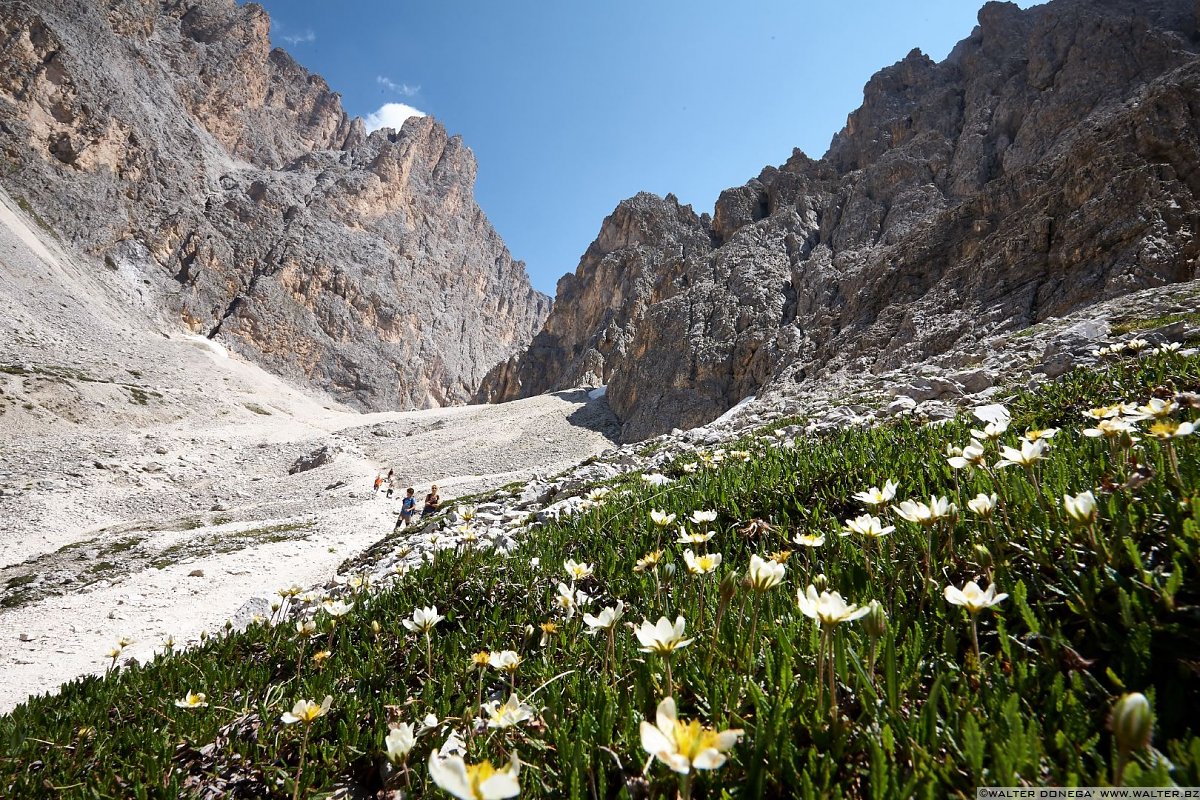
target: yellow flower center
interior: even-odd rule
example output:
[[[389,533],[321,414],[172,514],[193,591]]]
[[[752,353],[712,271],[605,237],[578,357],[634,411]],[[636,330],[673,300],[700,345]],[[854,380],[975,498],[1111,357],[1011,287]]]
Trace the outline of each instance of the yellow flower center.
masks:
[[[673,737],[678,753],[687,758],[689,762],[694,761],[700,753],[708,749],[718,749],[719,738],[716,732],[712,729],[702,727],[699,721],[695,720],[685,723],[677,721],[674,724]]]
[[[1172,420],[1158,420],[1149,429],[1149,434],[1156,438],[1173,438],[1179,429],[1179,424]]]
[[[477,764],[473,765],[466,765],[467,775],[470,788],[473,796],[482,800],[484,796],[480,787],[487,780],[498,772],[488,759]]]

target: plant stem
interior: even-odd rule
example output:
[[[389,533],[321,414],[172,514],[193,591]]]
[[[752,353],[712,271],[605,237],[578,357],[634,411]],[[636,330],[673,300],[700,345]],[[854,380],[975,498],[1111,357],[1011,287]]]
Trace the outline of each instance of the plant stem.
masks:
[[[305,762],[307,745],[310,727],[306,723],[303,734],[302,743],[294,788],[293,800],[298,800],[301,793],[301,781]]]
[[[971,617],[971,623],[972,641],[977,665],[981,667],[981,657],[977,631],[977,617],[972,614]]]
[[[667,696],[674,697],[673,684],[670,654],[664,654],[663,657],[665,663],[665,667],[667,683]]]
[[[427,629],[425,632],[426,646],[426,662],[428,679],[432,679],[432,665],[431,642],[431,637],[430,633]]]

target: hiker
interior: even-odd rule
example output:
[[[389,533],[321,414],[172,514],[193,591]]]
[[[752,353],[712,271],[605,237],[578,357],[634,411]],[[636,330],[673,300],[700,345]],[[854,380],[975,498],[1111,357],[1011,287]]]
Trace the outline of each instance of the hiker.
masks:
[[[424,507],[422,513],[422,518],[428,516],[437,512],[440,505],[440,497],[437,485],[432,485],[430,492],[426,496],[424,502]]]
[[[373,488],[373,492],[377,494],[384,480],[382,473],[378,473],[374,480]]]
[[[394,530],[398,530],[403,527],[409,527],[412,523],[412,518],[415,512],[415,504],[414,487],[409,487],[406,492],[406,496],[403,499],[400,513],[397,520]]]
[[[388,499],[392,498],[396,487],[396,479],[394,475],[394,470],[390,469],[389,470],[386,480],[388,486],[386,496]]]

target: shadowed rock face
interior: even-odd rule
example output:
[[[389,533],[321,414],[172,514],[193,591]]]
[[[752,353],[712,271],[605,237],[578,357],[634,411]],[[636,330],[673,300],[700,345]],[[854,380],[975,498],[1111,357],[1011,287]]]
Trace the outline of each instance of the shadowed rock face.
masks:
[[[214,337],[285,376],[324,390],[362,409],[424,407],[467,401],[489,367],[525,346],[546,317],[550,300],[530,287],[522,262],[515,262],[473,198],[476,165],[471,151],[431,118],[409,119],[400,130],[366,134],[362,121],[348,117],[326,83],[268,44],[269,19],[261,7],[222,0],[32,0],[0,7],[0,182],[60,237],[105,265],[113,282],[137,289],[147,309],[170,327],[181,322],[195,333]]]
[[[1200,69],[1196,4],[1188,0],[1059,0],[1023,11],[1012,3],[989,3],[980,10],[978,27],[940,64],[916,51],[870,79],[862,102],[819,162],[796,151],[786,163],[720,195],[712,218],[645,193],[619,204],[573,274],[560,281],[554,310],[525,353],[492,369],[479,399],[504,400],[577,384],[604,383],[628,441],[705,423],[764,386],[818,379],[840,370],[881,371],[926,358],[1003,328],[1017,328],[1134,290],[1199,277],[1195,236],[1200,230]]]

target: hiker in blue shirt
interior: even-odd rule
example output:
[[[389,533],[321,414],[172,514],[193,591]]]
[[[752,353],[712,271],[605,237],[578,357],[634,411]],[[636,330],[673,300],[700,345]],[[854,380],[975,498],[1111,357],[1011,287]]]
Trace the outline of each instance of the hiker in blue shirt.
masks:
[[[414,488],[409,487],[405,497],[402,501],[401,511],[397,520],[395,530],[411,525],[411,521],[415,511],[415,505]]]

